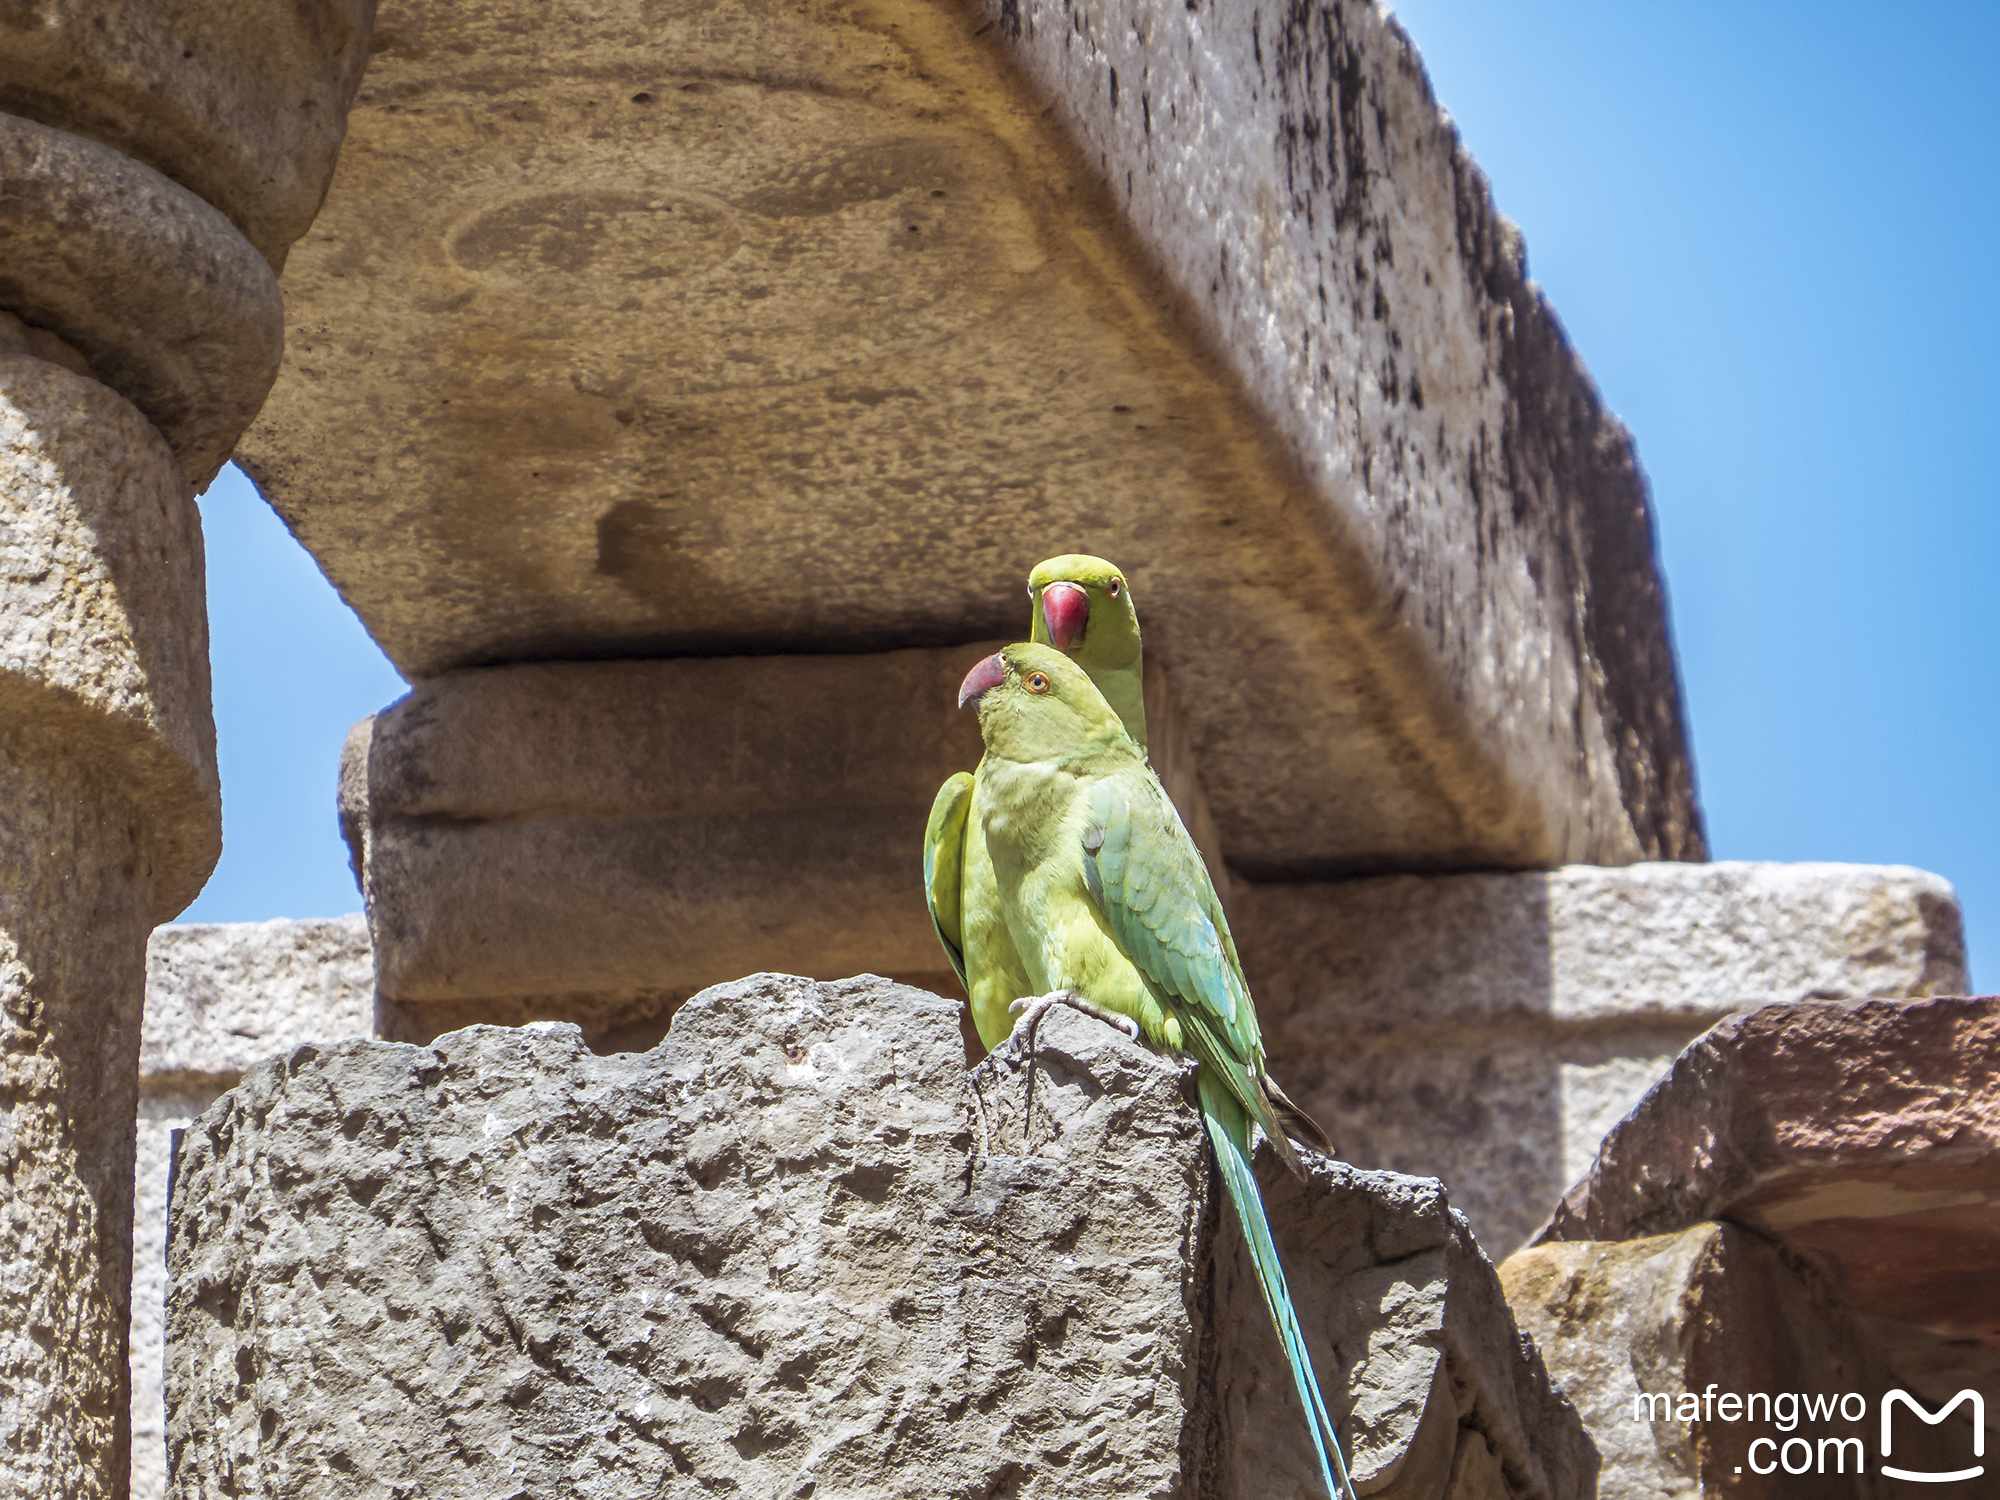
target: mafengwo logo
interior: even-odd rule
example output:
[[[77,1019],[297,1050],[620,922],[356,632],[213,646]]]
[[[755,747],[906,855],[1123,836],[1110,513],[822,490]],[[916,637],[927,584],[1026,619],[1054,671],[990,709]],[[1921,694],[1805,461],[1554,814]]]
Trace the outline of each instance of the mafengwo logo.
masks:
[[[1964,1403],[1971,1403],[1972,1441],[1972,1458],[1983,1458],[1985,1433],[1983,1399],[1978,1391],[1963,1389],[1935,1414],[1929,1412],[1904,1391],[1897,1389],[1885,1393],[1881,1405],[1880,1451],[1882,1460],[1879,1472],[1889,1477],[1922,1482],[1952,1482],[1980,1477],[1984,1472],[1983,1464],[1975,1463],[1970,1466],[1946,1472],[1910,1470],[1891,1465],[1888,1461],[1892,1454],[1892,1418],[1899,1402],[1926,1423],[1934,1426],[1943,1422],[1948,1414]]]
[[[1857,1424],[1868,1415],[1868,1400],[1859,1393],[1807,1395],[1797,1392],[1737,1394],[1710,1384],[1704,1393],[1638,1394],[1633,1399],[1634,1421],[1764,1422],[1775,1426],[1784,1437],[1759,1436],[1750,1442],[1745,1459],[1750,1471],[1759,1475],[1865,1473],[1867,1455],[1861,1438],[1793,1435],[1801,1422],[1824,1423],[1837,1418]],[[1879,1447],[1877,1472],[1888,1478],[1942,1485],[1979,1478],[1984,1475],[1985,1415],[1983,1398],[1977,1390],[1963,1389],[1934,1413],[1904,1390],[1892,1389],[1882,1396],[1879,1409]],[[1968,1403],[1971,1429],[1969,1463],[1948,1469],[1907,1467],[1893,1462],[1898,1411],[1934,1428]],[[1914,1431],[1905,1425],[1905,1450]]]

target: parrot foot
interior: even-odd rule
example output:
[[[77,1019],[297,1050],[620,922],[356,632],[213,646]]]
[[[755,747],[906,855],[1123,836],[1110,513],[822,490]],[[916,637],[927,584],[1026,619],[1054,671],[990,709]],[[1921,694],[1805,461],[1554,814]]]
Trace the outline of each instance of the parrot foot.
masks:
[[[1067,990],[1058,990],[1042,996],[1021,998],[1010,1005],[1009,1012],[1018,1018],[1012,1034],[1018,1036],[1026,1028],[1028,1049],[1032,1054],[1039,1025],[1048,1012],[1059,1005],[1067,1006],[1123,1032],[1132,1041],[1140,1040],[1140,1028],[1137,1020],[1104,1009]]]

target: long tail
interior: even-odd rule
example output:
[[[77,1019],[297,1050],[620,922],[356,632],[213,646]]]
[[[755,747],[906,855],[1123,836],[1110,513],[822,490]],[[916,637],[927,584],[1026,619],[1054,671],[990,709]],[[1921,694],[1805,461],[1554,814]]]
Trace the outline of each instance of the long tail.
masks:
[[[1330,1500],[1356,1500],[1336,1433],[1320,1393],[1251,1166],[1248,1115],[1226,1087],[1212,1080],[1212,1069],[1204,1066],[1197,1077],[1204,1123],[1220,1164],[1224,1184],[1245,1236],[1260,1287],[1290,1367],[1308,1423]]]

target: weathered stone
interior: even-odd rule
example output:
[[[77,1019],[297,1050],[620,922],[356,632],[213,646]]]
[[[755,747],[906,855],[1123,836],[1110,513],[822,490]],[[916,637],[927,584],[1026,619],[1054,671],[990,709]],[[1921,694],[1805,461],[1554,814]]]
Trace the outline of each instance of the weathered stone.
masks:
[[[455,673],[425,683],[350,734],[341,775],[342,824],[370,914],[385,1000],[384,1035],[419,1042],[468,1024],[557,1018],[581,1023],[598,1050],[652,1045],[679,999],[761,961],[827,979],[865,968],[955,987],[923,902],[920,851],[929,806],[945,778],[979,763],[977,717],[955,707],[960,679],[987,646],[876,655],[531,665]],[[1228,878],[1164,671],[1148,669],[1147,700],[1157,766],[1226,892]]]
[[[2000,997],[1773,1004],[1723,1022],[1695,1043],[1605,1141],[1594,1169],[1565,1198],[1542,1235],[1549,1240],[1616,1240],[1672,1232],[1702,1220],[1726,1218],[1815,1258],[1860,1310],[1955,1339],[2000,1346],[2000,1023]]]
[[[1947,994],[1967,987],[1961,920],[1950,885],[1914,869],[1821,864],[1651,863],[1617,869],[1574,867],[1543,873],[1384,878],[1323,884],[1236,884],[1231,918],[1282,1080],[1333,1133],[1343,1155],[1359,1164],[1441,1177],[1489,1250],[1502,1255],[1526,1242],[1566,1187],[1588,1171],[1603,1137],[1702,1030],[1726,1014],[1772,1000]]]
[[[209,702],[201,538],[188,483],[159,434],[128,401],[71,369],[61,343],[10,320],[0,364],[0,785],[0,1095],[0,1423],[0,1493],[89,1498],[124,1494],[128,1457],[126,1330],[132,1270],[133,1157],[146,931],[192,899],[217,857],[220,816]]]
[[[157,891],[148,877],[143,821],[115,761],[48,742],[47,726],[17,711],[17,693],[0,718],[0,995],[0,1392],[0,1494],[98,1500],[123,1494],[127,1454],[125,1334],[131,1276],[132,1172],[144,941]],[[0,477],[0,505],[20,495]],[[17,603],[18,591],[0,589],[0,606]],[[0,459],[11,451],[0,424]]]
[[[1209,1164],[1183,1068],[1067,1011],[1048,1018],[1034,1063],[1009,1050],[967,1076],[952,1003],[867,977],[831,985],[766,974],[697,996],[652,1053],[592,1056],[569,1025],[459,1031],[426,1048],[363,1041],[305,1050],[256,1070],[188,1131],[174,1194],[169,1375],[175,1494],[333,1495],[419,1484],[426,1495],[752,1492],[928,1495],[1270,1494],[1309,1490],[1307,1434]],[[1320,1373],[1370,1495],[1441,1497],[1455,1472],[1506,1496],[1587,1496],[1595,1462],[1573,1414],[1517,1339],[1493,1274],[1436,1186],[1321,1162],[1299,1183],[1259,1166]]]
[[[1341,0],[1322,17],[1337,57],[1244,6],[1149,6],[1131,24],[1174,61],[1131,73],[1114,104],[1097,42],[1007,3],[1000,25],[942,0],[825,6],[498,0],[471,6],[412,3],[385,16],[325,212],[286,273],[290,358],[241,460],[407,677],[526,659],[888,650],[1018,633],[1028,568],[1079,545],[1113,555],[1134,577],[1150,653],[1173,670],[1222,848],[1251,877],[1695,857],[1702,851],[1643,483],[1631,452],[1523,271],[1518,247],[1386,10]],[[1311,128],[1339,167],[1328,185],[1295,152]],[[1192,135],[1175,170],[1152,170],[1149,142]],[[1307,103],[1333,75],[1343,108],[1322,119]]]
[[[132,1425],[131,1500],[164,1500],[167,1480],[162,1373],[166,1273],[165,1252],[171,1140],[257,1062],[309,1042],[325,1043],[373,1033],[374,987],[365,920],[357,915],[339,919],[169,926],[156,929],[147,943],[146,1006],[142,1035],[133,1227],[133,1262],[129,1351]]]
[[[14,9],[0,35],[0,110],[99,141],[178,182],[223,212],[276,268],[313,218],[329,180],[350,102],[366,61],[375,0],[297,0],[248,4],[234,0],[30,0]]]
[[[120,778],[127,815],[139,822],[155,921],[168,919],[194,898],[220,852],[220,810],[210,703],[202,550],[198,516],[185,479],[162,440],[135,408],[103,386],[37,358],[0,355],[0,715],[61,757],[96,761]]]
[[[1879,1475],[1880,1412],[1886,1392],[1909,1382],[1843,1300],[1799,1257],[1733,1226],[1705,1222],[1677,1233],[1616,1243],[1576,1242],[1537,1246],[1510,1257],[1500,1270],[1515,1317],[1540,1350],[1553,1380],[1573,1400],[1603,1460],[1597,1493],[1604,1500],[1649,1500],[1706,1495],[1872,1499],[1922,1496],[1932,1485],[1902,1485]],[[1892,1460],[1900,1467],[1946,1473],[1964,1466],[1973,1440],[1968,1410],[1935,1428],[1907,1418],[1895,1425]],[[1914,1386],[1935,1409],[1956,1391]]]
[[[373,1034],[373,968],[365,920],[357,915],[344,918],[169,926],[156,930],[149,941],[142,1074],[150,1088],[178,1087],[196,1080],[225,1080],[231,1086],[255,1063],[308,1043]]]
[[[164,1389],[164,1320],[167,1285],[165,1249],[174,1137],[211,1105],[223,1089],[215,1087],[149,1089],[142,1078],[137,1117],[133,1206],[132,1263],[128,1356],[130,1387],[130,1500],[163,1500],[168,1485]]]
[[[25,324],[12,313],[0,312],[0,357],[25,356],[53,364],[85,378],[93,378],[88,361],[72,346],[48,330]]]
[[[159,430],[198,489],[207,486],[266,397],[282,357],[283,309],[275,274],[222,213],[183,187],[109,147],[11,116],[0,119],[0,307],[60,336],[89,360],[91,373],[136,405]]]
[[[672,1004],[761,960],[829,978],[861,969],[924,975],[947,967],[923,905],[920,860],[924,823],[940,783],[979,760],[977,723],[954,702],[970,653],[942,651],[847,657],[533,665],[459,673],[423,684],[351,735],[342,771],[343,823],[363,876],[381,990],[425,1041],[447,1027],[413,1010],[470,1004],[469,1020],[526,1019],[500,1006],[516,1002],[593,1026],[652,1014],[658,1038]]]

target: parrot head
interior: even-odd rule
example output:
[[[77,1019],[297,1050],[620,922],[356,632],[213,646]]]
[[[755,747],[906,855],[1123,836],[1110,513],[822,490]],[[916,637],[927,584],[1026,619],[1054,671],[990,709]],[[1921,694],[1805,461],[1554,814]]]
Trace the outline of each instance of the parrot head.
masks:
[[[1032,641],[1053,646],[1080,661],[1092,672],[1133,667],[1140,659],[1141,641],[1129,583],[1120,569],[1098,557],[1070,553],[1042,562],[1030,573],[1029,590],[1033,602]]]
[[[977,663],[964,679],[959,696],[960,707],[977,705],[982,735],[989,751],[1011,761],[1036,761],[1060,758],[1092,747],[1123,748],[1135,756],[1141,753],[1126,733],[1120,719],[1082,668],[1061,652],[1046,645],[1023,643],[1009,646]]]

